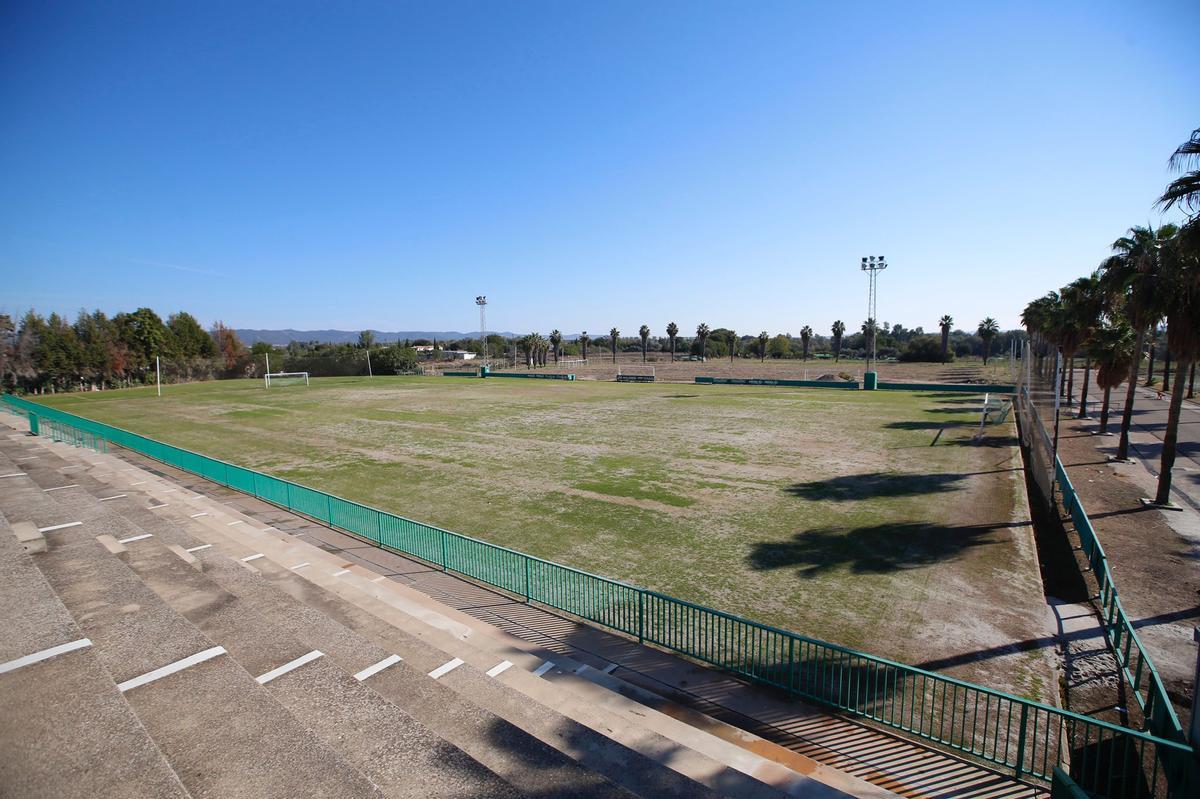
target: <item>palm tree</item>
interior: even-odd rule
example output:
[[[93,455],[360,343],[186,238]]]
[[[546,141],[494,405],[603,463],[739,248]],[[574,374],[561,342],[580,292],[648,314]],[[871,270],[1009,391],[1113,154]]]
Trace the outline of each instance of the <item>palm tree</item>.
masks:
[[[1177,361],[1177,377],[1172,389],[1166,430],[1164,434],[1155,504],[1169,505],[1173,466],[1176,458],[1179,421],[1186,387],[1182,376],[1200,356],[1200,237],[1179,232],[1165,247],[1163,276],[1168,302],[1166,307],[1168,352],[1175,354]]]
[[[677,323],[671,322],[666,326],[666,331],[670,342],[671,354],[671,361],[674,362],[676,349],[676,341],[679,329]]]
[[[639,335],[641,339],[642,355],[643,362],[645,363],[647,359],[647,355],[648,339],[650,335],[650,328],[644,324],[639,328]]]
[[[731,364],[733,363],[736,352],[737,353],[740,341],[735,331],[731,330],[729,332],[730,354]]]
[[[760,356],[760,362],[765,361],[765,356],[769,339],[769,334],[764,329],[758,336],[758,341]]]
[[[552,344],[555,364],[558,364],[563,337],[561,332],[556,329],[551,332],[549,339],[551,346]]]
[[[806,362],[809,354],[810,341],[813,334],[812,328],[806,324],[802,329],[800,334],[802,342],[802,358]]]
[[[981,321],[978,327],[977,332],[983,342],[983,361],[985,367],[989,358],[992,341],[999,335],[999,326],[995,319],[988,317]]]
[[[1052,343],[1053,319],[1060,302],[1058,294],[1050,291],[1047,295],[1029,303],[1021,314],[1022,322],[1025,326],[1030,338],[1030,349],[1036,360],[1038,373],[1043,373],[1046,365],[1046,357],[1049,353]]]
[[[1187,213],[1188,219],[1183,226],[1182,231],[1189,247],[1193,250],[1197,247],[1200,236],[1200,128],[1192,132],[1190,139],[1178,147],[1169,160],[1169,168],[1181,171],[1192,168],[1172,182],[1167,188],[1156,204],[1164,211],[1176,205]]]
[[[1096,384],[1104,391],[1100,422],[1100,434],[1106,434],[1108,430],[1111,390],[1120,386],[1127,376],[1130,362],[1133,357],[1134,333],[1126,321],[1119,317],[1113,323],[1101,325],[1093,332],[1089,346],[1089,352],[1096,365]]]
[[[869,362],[870,356],[874,349],[873,347],[878,328],[878,324],[874,318],[869,318],[861,325],[861,331],[863,335],[864,344],[866,351],[866,356]]]
[[[1097,272],[1089,276],[1077,279],[1062,290],[1061,297],[1065,306],[1064,311],[1070,317],[1071,327],[1076,335],[1074,341],[1075,349],[1071,354],[1069,369],[1072,379],[1074,374],[1073,357],[1078,348],[1088,345],[1091,337],[1100,323],[1105,303],[1105,299],[1100,287],[1100,280]],[[1083,384],[1079,400],[1078,417],[1084,418],[1092,360],[1090,347],[1085,362]],[[1073,379],[1068,384],[1068,396],[1073,398]]]
[[[844,323],[840,320],[836,320],[831,327],[831,331],[833,335],[833,346],[835,358],[835,362],[840,361],[840,351],[842,343],[842,339],[846,328]]]
[[[706,354],[706,343],[711,331],[709,327],[706,323],[700,323],[697,328],[696,333],[701,345],[701,358],[705,360]]]
[[[586,363],[587,359],[587,349],[590,338],[586,331],[582,331],[579,337],[579,341],[581,345],[582,353],[582,358]]]
[[[1160,284],[1161,252],[1164,243],[1178,232],[1177,226],[1167,224],[1158,228],[1135,226],[1124,236],[1112,244],[1113,254],[1101,264],[1101,279],[1104,290],[1112,303],[1121,306],[1135,333],[1135,346],[1126,393],[1117,458],[1124,461],[1128,458],[1129,436],[1141,358],[1148,330],[1163,314],[1164,299]]]
[[[612,358],[614,365],[617,361],[617,355],[618,343],[620,332],[615,326],[610,329],[609,335],[612,346]]]
[[[954,322],[953,317],[947,314],[942,316],[939,320],[938,324],[941,330],[941,354],[943,363],[948,363],[948,353],[949,336]]]

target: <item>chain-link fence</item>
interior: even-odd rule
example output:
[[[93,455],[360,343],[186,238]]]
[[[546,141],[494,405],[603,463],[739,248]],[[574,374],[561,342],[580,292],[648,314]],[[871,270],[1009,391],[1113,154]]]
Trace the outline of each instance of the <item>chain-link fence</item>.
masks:
[[[1055,479],[1055,463],[1059,414],[1061,398],[1059,389],[1062,375],[1062,358],[1059,352],[1039,352],[1027,342],[1023,349],[1020,372],[1018,377],[1016,406],[1018,412],[1022,442],[1033,481],[1041,495],[1040,499],[1047,504],[1053,502]]]

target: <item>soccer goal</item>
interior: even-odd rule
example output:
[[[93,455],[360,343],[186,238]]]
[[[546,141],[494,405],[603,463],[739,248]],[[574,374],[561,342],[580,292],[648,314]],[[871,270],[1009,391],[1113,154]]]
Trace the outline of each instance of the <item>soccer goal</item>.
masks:
[[[655,382],[655,367],[650,365],[620,365],[618,369],[617,382]]]
[[[274,385],[282,386],[295,385],[302,383],[307,386],[309,385],[309,373],[305,371],[303,372],[290,372],[270,373],[264,374],[264,387],[269,389]]]

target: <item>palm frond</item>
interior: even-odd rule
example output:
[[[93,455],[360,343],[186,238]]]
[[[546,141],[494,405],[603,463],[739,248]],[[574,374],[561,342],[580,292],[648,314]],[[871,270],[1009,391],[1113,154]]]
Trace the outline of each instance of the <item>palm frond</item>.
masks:
[[[1173,170],[1181,170],[1191,166],[1192,162],[1200,159],[1200,127],[1192,132],[1191,137],[1176,149],[1168,161],[1168,167]]]
[[[1185,209],[1190,213],[1195,213],[1200,210],[1200,171],[1193,171],[1178,178],[1170,183],[1154,206],[1165,211],[1176,205]]]

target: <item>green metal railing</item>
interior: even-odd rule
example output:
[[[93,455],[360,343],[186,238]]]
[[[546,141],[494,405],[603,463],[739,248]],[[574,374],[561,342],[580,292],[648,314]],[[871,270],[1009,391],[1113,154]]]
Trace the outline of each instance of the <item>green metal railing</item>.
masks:
[[[1198,786],[1193,748],[1182,742],[1111,724],[995,690],[828,643],[534,557],[405,518],[120,429],[4,394],[3,401],[28,415],[32,426],[41,418],[67,426],[319,520],[375,543],[645,642],[928,741],[1010,771],[1016,777],[1048,784],[1057,765],[1090,793],[1103,797],[1195,797]]]
[[[1185,735],[1157,670],[1122,605],[1105,552],[1079,497],[1061,461],[1055,457],[1055,478],[1061,492],[1064,506],[1070,515],[1089,565],[1099,587],[1096,599],[1100,606],[1104,632],[1129,686],[1144,715],[1147,729],[1157,736],[1183,741]]]

